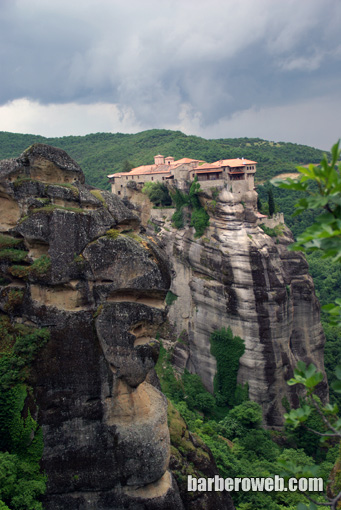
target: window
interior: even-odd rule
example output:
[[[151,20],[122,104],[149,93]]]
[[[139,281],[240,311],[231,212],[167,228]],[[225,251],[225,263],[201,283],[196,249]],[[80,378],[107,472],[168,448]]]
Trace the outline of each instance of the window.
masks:
[[[152,176],[151,178],[152,182],[154,178]]]
[[[122,194],[121,193],[121,191],[118,191],[118,195]]]

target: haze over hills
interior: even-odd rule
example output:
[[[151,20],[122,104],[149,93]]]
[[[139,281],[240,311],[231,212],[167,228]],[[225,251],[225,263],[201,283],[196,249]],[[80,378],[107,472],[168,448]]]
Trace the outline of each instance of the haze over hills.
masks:
[[[0,132],[0,160],[18,156],[29,146],[35,143],[43,143],[63,149],[80,164],[84,172],[88,183],[103,189],[109,189],[106,174],[122,171],[124,162],[128,161],[133,167],[151,163],[155,154],[160,153],[166,156],[172,155],[177,159],[184,157],[203,159],[210,162],[223,158],[243,157],[257,161],[258,165],[256,180],[261,181],[267,180],[280,173],[294,171],[297,165],[311,163],[317,163],[322,159],[323,151],[308,146],[290,143],[268,141],[257,138],[229,138],[208,140],[195,136],[189,136],[179,131],[155,129],[134,134],[110,133],[97,133],[84,136],[69,136],[57,138],[47,138],[37,135],[4,132]]]

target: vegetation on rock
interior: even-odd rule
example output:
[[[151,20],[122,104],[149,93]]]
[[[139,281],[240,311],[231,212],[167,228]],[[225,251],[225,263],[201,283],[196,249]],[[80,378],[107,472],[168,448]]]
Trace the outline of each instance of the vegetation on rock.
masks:
[[[38,352],[48,340],[49,335],[47,330],[34,328],[18,324],[12,324],[7,316],[1,315],[0,320],[0,508],[12,510],[42,510],[42,505],[38,498],[45,492],[46,478],[40,469],[40,462],[43,450],[43,443],[42,432],[32,414],[36,414],[36,408],[32,395],[32,388],[26,383],[30,367]],[[31,402],[27,407],[27,401]]]

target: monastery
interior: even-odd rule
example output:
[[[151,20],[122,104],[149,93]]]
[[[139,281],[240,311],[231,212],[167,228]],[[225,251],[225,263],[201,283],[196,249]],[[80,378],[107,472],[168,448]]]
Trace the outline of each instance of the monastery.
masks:
[[[181,189],[186,189],[190,183],[197,176],[202,189],[215,187],[220,188],[225,187],[230,191],[234,193],[240,193],[254,190],[254,175],[256,171],[257,162],[248,160],[243,158],[220,160],[210,164],[198,159],[183,158],[175,161],[173,157],[165,157],[160,154],[154,157],[154,164],[141,166],[134,168],[129,172],[124,172],[112,174],[107,176],[110,180],[112,193],[125,197],[127,194],[127,187],[133,186],[138,189],[143,187],[146,182],[163,182]],[[137,185],[127,184],[133,182]]]

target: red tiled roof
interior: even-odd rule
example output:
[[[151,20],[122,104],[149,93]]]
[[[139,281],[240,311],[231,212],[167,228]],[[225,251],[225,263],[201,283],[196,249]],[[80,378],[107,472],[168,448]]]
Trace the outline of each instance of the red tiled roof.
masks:
[[[257,162],[241,158],[220,160],[210,164],[198,159],[182,158],[169,164],[157,165],[154,164],[150,165],[144,165],[134,168],[129,172],[122,172],[106,176],[110,178],[120,177],[126,175],[146,175],[154,173],[169,173],[180,165],[192,163],[204,163],[203,165],[199,165],[194,168],[195,173],[201,172],[202,173],[206,173],[209,171],[217,171],[223,167],[229,166],[231,168],[243,167],[247,165],[255,165]],[[158,155],[159,157],[163,157],[164,156]]]
[[[210,163],[212,164],[206,163],[204,164],[196,167],[194,170],[208,169],[220,168],[221,166],[222,165],[218,164],[219,162],[215,163]]]
[[[174,164],[179,165],[189,163],[197,163],[202,162],[202,160],[196,159],[187,158],[184,158],[174,161]]]
[[[129,172],[124,172],[113,174],[107,176],[108,178],[112,178],[126,176],[133,176],[144,175],[159,174],[163,173],[168,174],[170,173],[169,169],[165,170],[161,170],[159,166],[152,166],[156,168],[155,169],[151,169],[146,167],[140,167],[133,170]],[[166,165],[162,165],[162,167],[166,167]]]
[[[234,159],[227,159],[218,161],[215,163],[218,163],[222,166],[238,167],[242,166],[251,165],[257,164],[257,162],[249,160],[242,158],[236,158]]]
[[[195,169],[193,170],[192,171],[197,174],[216,173],[222,173],[223,170],[218,168],[214,169],[200,170]]]

